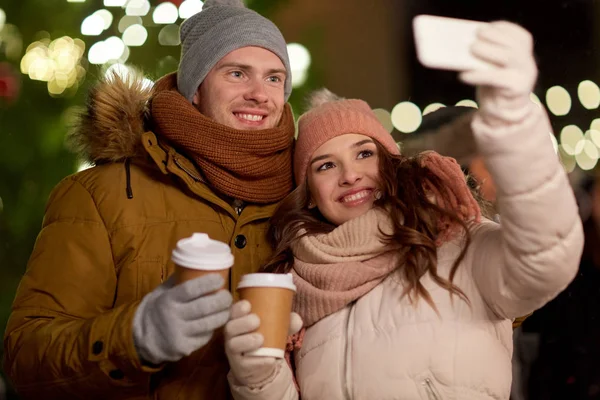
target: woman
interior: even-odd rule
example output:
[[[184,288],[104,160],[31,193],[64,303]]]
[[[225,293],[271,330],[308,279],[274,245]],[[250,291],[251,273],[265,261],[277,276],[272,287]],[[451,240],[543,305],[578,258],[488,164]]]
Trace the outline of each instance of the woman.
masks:
[[[304,319],[305,330],[294,348],[295,387],[293,373],[281,360],[243,355],[261,345],[263,337],[253,332],[260,323],[244,300],[234,305],[226,330],[226,350],[231,364],[230,385],[236,399],[298,399],[299,391],[304,399],[508,399],[511,385],[512,320],[541,307],[567,286],[574,276],[582,250],[583,238],[575,198],[547,134],[551,130],[545,111],[528,100],[537,76],[530,33],[511,23],[496,22],[481,30],[471,52],[489,67],[460,73],[462,81],[477,86],[478,109],[471,124],[477,145],[496,184],[502,226],[483,217],[456,162],[432,152],[405,159],[364,101],[322,99],[300,119],[294,164],[298,187],[281,205],[271,223],[277,247],[275,259],[266,266],[267,271],[292,272],[298,289],[293,309]]]

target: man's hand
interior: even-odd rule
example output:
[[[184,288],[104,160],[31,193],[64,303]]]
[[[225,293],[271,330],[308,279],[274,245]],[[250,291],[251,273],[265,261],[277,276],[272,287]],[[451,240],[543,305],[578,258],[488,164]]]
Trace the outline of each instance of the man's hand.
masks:
[[[244,354],[258,349],[262,346],[264,339],[260,333],[255,332],[260,325],[259,317],[255,314],[250,314],[251,306],[248,301],[243,300],[234,304],[231,309],[231,318],[225,327],[225,350],[229,361],[232,374],[241,385],[252,386],[258,386],[276,373],[279,365],[285,363],[285,360],[264,356],[248,356]],[[290,328],[288,334],[292,335],[298,332],[302,326],[302,321],[299,315],[291,312],[290,319]]]
[[[229,318],[229,309],[232,302],[232,295],[227,290],[219,290],[223,285],[223,278],[217,274],[210,274],[202,277],[187,281],[179,285],[175,285],[172,277],[144,297],[135,314],[133,330],[135,347],[141,360],[154,364],[158,364],[169,361],[177,361],[204,346],[211,338],[214,330],[224,325]]]

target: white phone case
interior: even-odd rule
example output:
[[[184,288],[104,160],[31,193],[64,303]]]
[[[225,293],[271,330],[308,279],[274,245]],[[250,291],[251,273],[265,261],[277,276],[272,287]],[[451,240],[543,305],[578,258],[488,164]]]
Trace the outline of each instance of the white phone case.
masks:
[[[475,40],[477,30],[488,23],[475,21],[428,15],[418,15],[413,20],[413,27],[417,57],[422,64],[427,67],[437,69],[460,71],[490,67],[487,63],[474,57],[469,50]]]

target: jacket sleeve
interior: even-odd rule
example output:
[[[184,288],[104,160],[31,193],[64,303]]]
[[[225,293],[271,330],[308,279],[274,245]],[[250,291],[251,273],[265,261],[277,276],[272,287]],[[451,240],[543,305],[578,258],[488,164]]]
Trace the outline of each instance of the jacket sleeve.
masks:
[[[299,400],[300,397],[295,385],[291,369],[284,360],[279,360],[277,369],[274,375],[261,384],[253,387],[242,385],[232,376],[231,371],[228,375],[228,379],[234,400]]]
[[[511,319],[527,314],[541,307],[564,289],[576,275],[583,247],[583,232],[574,195],[564,171],[553,148],[549,135],[552,131],[547,115],[541,107],[530,102],[519,118],[510,121],[495,119],[488,121],[479,113],[474,118],[472,126],[479,150],[492,177],[497,186],[497,206],[501,217],[500,225],[487,221],[473,229],[473,240],[471,250],[474,279],[486,303],[498,316]]]
[[[19,285],[4,339],[5,358],[4,369],[23,399],[107,398],[114,399],[125,398],[147,388],[151,373],[157,370],[141,366],[133,344],[132,321],[138,302],[113,308],[117,279],[108,232],[91,195],[81,184],[71,177],[64,180],[54,189],[47,206],[42,229],[37,239],[24,276]]]

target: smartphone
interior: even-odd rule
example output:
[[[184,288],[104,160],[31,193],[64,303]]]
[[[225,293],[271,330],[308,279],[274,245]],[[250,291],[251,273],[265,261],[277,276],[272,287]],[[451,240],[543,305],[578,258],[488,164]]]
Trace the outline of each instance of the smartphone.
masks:
[[[476,58],[471,54],[470,49],[475,40],[477,30],[489,23],[483,22],[428,15],[418,15],[413,20],[413,28],[417,58],[426,67],[437,69],[460,71],[489,67],[489,64]]]

